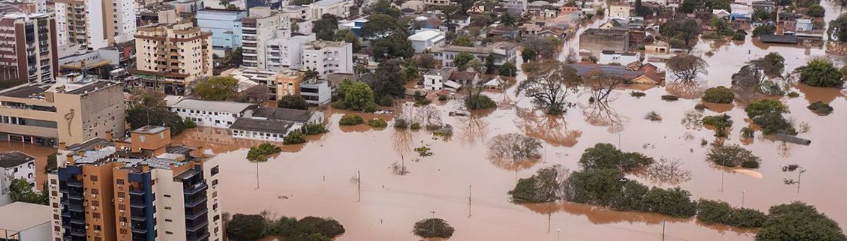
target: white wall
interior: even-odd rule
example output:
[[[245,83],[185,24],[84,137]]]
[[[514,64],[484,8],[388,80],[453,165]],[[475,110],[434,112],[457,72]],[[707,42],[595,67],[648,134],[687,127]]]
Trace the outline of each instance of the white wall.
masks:
[[[207,203],[209,223],[208,228],[210,235],[208,240],[222,240],[223,233],[222,218],[222,207],[220,201],[220,195],[218,195],[219,187],[218,180],[220,173],[212,175],[211,170],[216,167],[220,170],[217,160],[206,160],[203,164],[203,172],[204,178],[208,186],[207,193]],[[214,220],[217,215],[218,219]]]
[[[50,222],[47,222],[28,229],[20,232],[19,235],[20,241],[36,241],[51,240],[52,235],[51,230],[52,226]]]
[[[163,240],[185,240],[186,236],[184,199],[182,183],[174,181],[174,175],[173,170],[159,169],[152,169],[151,174],[156,183],[154,193],[156,200],[156,213],[158,236]]]
[[[242,114],[238,113],[216,112],[183,108],[173,107],[169,107],[170,110],[177,113],[181,118],[189,118],[193,120],[198,126],[217,127],[222,128],[228,128]]]
[[[425,89],[430,90],[441,90],[443,87],[443,76],[439,74],[440,75],[424,75],[424,85]]]
[[[316,70],[323,77],[331,73],[353,73],[352,52],[352,43],[347,43],[338,47],[325,47],[321,49],[305,48],[303,49],[301,57],[301,70],[312,69]]]

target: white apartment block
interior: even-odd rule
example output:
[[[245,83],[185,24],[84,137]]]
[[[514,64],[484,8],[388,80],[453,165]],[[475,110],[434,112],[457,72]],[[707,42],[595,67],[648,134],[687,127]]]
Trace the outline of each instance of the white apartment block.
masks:
[[[184,99],[171,106],[168,106],[169,110],[176,113],[182,118],[188,118],[195,122],[198,126],[202,126],[222,128],[228,128],[239,118],[247,114],[251,114],[256,105],[245,103],[221,101],[209,101],[190,99]]]
[[[176,95],[185,95],[188,87],[191,83],[203,77],[212,76],[212,45],[210,32],[202,32],[200,27],[195,26],[190,21],[172,24],[158,24],[138,28],[136,44],[137,67],[132,74],[141,79],[144,87],[160,90],[167,94]]]
[[[344,19],[349,17],[350,13],[350,8],[354,5],[353,1],[347,0],[322,0],[313,3],[309,5],[309,10],[310,16],[312,20],[316,20],[320,19],[323,14],[331,14],[336,16],[340,19]]]
[[[268,48],[267,55],[269,55],[264,58],[268,61],[265,69],[273,71],[279,71],[285,69],[299,69],[301,62],[301,54],[303,45],[316,40],[315,34],[312,33],[308,35],[300,35],[292,36],[289,38],[276,38],[269,40],[267,44]]]
[[[444,46],[446,38],[445,33],[438,30],[429,29],[419,31],[413,35],[409,36],[408,38],[412,45],[415,50],[415,53],[421,53],[431,49],[434,46]]]
[[[242,46],[243,66],[248,67],[255,67],[261,69],[268,69],[268,50],[271,50],[268,46],[269,40],[278,38],[281,39],[289,39],[291,36],[290,28],[291,24],[288,16],[277,11],[273,11],[268,7],[255,7],[250,9],[250,13],[248,17],[242,19]]]
[[[83,46],[93,50],[128,41],[133,40],[136,30],[136,8],[133,0],[103,0],[99,1],[79,0],[56,0],[54,6],[57,22],[59,45],[73,44]]]
[[[327,74],[336,73],[353,73],[353,69],[354,65],[352,59],[352,43],[332,41],[313,41],[302,46],[301,70],[305,70],[309,69],[317,71],[324,78]]]
[[[0,154],[0,206],[1,206],[11,203],[10,190],[11,182],[16,179],[25,179],[33,188],[35,184],[35,160],[33,157],[21,152],[14,151],[11,152]]]

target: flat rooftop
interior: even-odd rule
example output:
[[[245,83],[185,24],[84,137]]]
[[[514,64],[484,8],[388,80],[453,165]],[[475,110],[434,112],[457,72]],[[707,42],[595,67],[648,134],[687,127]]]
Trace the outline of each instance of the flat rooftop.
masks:
[[[209,112],[242,113],[241,112],[249,108],[253,108],[255,104],[224,101],[208,101],[192,99],[184,99],[170,107],[198,110],[201,110]]]
[[[15,151],[6,153],[0,154],[0,167],[5,168],[9,168],[18,166],[35,160],[33,157],[21,152]]]
[[[52,210],[51,206],[26,203],[22,202],[16,202],[0,207],[0,217],[5,217],[0,219],[0,230],[5,230],[9,232],[20,232],[44,224],[49,225],[52,217]]]
[[[292,127],[294,123],[289,121],[277,120],[267,120],[247,118],[242,117],[237,119],[230,127],[230,129],[268,133],[286,134],[291,127]]]
[[[29,98],[42,93],[46,91],[50,88],[50,85],[38,85],[24,84],[19,86],[0,91],[0,96],[3,96],[17,98]]]
[[[164,131],[168,128],[160,126],[147,125],[134,130],[132,132],[138,133],[149,134],[156,134]]]

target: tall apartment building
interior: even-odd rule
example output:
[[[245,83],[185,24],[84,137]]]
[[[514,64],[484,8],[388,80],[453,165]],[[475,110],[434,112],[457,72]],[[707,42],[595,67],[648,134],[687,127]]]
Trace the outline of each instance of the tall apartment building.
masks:
[[[82,143],[65,147],[61,145],[57,157],[58,171],[48,174],[50,202],[53,209],[52,234],[54,240],[76,241],[89,240],[114,240],[121,241],[144,240],[194,241],[221,240],[223,231],[218,194],[218,176],[219,168],[216,161],[203,159],[202,149],[171,145],[169,127],[146,126],[132,131],[129,138],[112,140],[110,136],[92,139]]]
[[[136,76],[140,78],[144,86],[158,90],[170,95],[187,95],[187,87],[193,82],[203,77],[212,76],[212,37],[210,32],[203,32],[200,27],[196,27],[189,21],[172,24],[158,24],[139,28],[136,37],[136,69],[131,71]]]
[[[242,19],[242,46],[243,66],[248,67],[255,67],[261,69],[268,69],[268,52],[270,48],[268,46],[269,40],[276,39],[290,39],[291,35],[290,27],[291,23],[288,15],[272,10],[268,7],[254,7],[249,10],[250,13],[248,17]]]
[[[107,47],[116,43],[121,43],[133,40],[136,30],[136,12],[134,0],[100,0],[96,1],[84,0],[56,0],[54,9],[56,14],[59,45],[76,44],[86,47],[91,50]]]
[[[35,158],[24,153],[16,151],[11,151],[13,152],[0,153],[0,206],[1,206],[11,203],[11,194],[10,190],[11,182],[16,179],[21,179],[26,180],[34,189],[35,183]]]
[[[247,16],[247,12],[242,10],[227,10],[205,9],[197,12],[196,17],[198,26],[204,31],[212,33],[212,41],[213,51],[220,57],[224,57],[226,50],[241,47],[242,45],[242,25],[241,20]]]
[[[316,20],[321,19],[322,14],[329,14],[334,15],[341,19],[349,18],[350,12],[350,8],[354,5],[353,1],[349,0],[321,0],[313,3],[309,4],[309,10],[311,17],[311,19]]]
[[[125,129],[125,106],[123,102],[123,89],[120,83],[102,80],[57,78],[57,84],[26,84],[0,91],[0,141],[21,142],[50,146],[56,145],[58,140],[70,144],[80,143],[89,139],[104,136],[107,132],[116,133],[123,133]]]
[[[326,77],[327,74],[336,73],[353,73],[353,69],[354,65],[352,59],[352,43],[333,41],[313,41],[302,46],[301,63],[301,70],[305,70],[309,69],[317,71],[321,77]]]
[[[267,49],[265,58],[268,61],[265,69],[273,71],[280,71],[286,69],[299,69],[301,62],[301,58],[302,46],[316,40],[316,35],[312,33],[308,35],[295,35],[288,38],[275,38],[266,42]]]
[[[58,70],[58,60],[56,24],[52,14],[46,13],[29,14],[25,13],[13,13],[4,15],[0,21],[0,79],[13,81],[19,83],[40,83],[53,82]]]

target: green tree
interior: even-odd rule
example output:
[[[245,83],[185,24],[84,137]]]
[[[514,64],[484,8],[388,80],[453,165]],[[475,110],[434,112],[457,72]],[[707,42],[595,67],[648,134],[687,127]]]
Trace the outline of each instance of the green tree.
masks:
[[[844,81],[840,71],[835,67],[834,67],[832,62],[828,60],[820,58],[817,58],[810,61],[804,66],[799,67],[796,71],[799,71],[800,75],[800,82],[813,86],[820,87],[838,87],[842,86]]]
[[[361,49],[361,44],[358,38],[355,34],[351,29],[342,29],[344,30],[339,30],[335,32],[335,35],[334,40],[337,41],[341,41],[349,43],[351,43],[353,48],[353,52],[355,53],[360,51]]]
[[[57,153],[54,153],[47,156],[47,163],[45,169],[45,173],[49,173],[57,169]]]
[[[679,47],[690,48],[692,44],[691,40],[696,40],[699,35],[701,34],[702,30],[699,23],[695,19],[689,18],[679,21],[668,21],[660,27],[660,35],[673,39],[678,39],[682,41],[683,45],[681,46],[671,46],[674,47]],[[685,5],[685,2],[694,1],[700,1],[698,0],[687,0],[682,4]]]
[[[763,70],[766,75],[771,76],[780,76],[784,69],[785,63],[785,59],[779,53],[775,52],[771,52],[762,58],[757,60],[752,61],[755,66]]]
[[[406,80],[403,75],[403,69],[404,61],[398,59],[394,59],[380,64],[375,71],[374,80],[370,84],[376,98],[381,100],[385,97],[401,98],[405,96],[405,88]]]
[[[702,199],[697,202],[697,208],[698,212],[697,216],[697,220],[706,224],[722,224],[742,228],[760,228],[767,219],[767,215],[755,209],[739,208],[732,208],[727,202]]]
[[[313,22],[312,32],[316,34],[316,39],[321,40],[328,41],[332,41],[335,37],[335,32],[338,28],[338,20],[336,16],[332,14],[326,13],[321,16],[321,19]]]
[[[512,26],[512,27],[517,25],[517,20],[513,17],[507,12],[500,16],[500,23],[506,26]]]
[[[764,35],[770,34],[774,34],[776,30],[776,27],[771,25],[763,25],[755,28],[752,32],[752,36],[754,37],[758,37],[761,35],[766,34]]]
[[[234,49],[224,58],[224,65],[231,68],[236,68],[242,65],[243,58],[242,55],[242,49],[243,48],[239,47]]]
[[[732,103],[734,99],[734,93],[730,89],[723,86],[719,86],[717,87],[709,88],[704,92],[704,96],[701,98],[705,102],[714,103],[727,104]]]
[[[622,172],[618,169],[590,169],[586,170],[573,172],[568,179],[565,186],[565,199],[572,202],[579,203],[606,206],[610,205],[621,196],[622,188],[626,181]]]
[[[493,73],[496,67],[494,62],[494,58],[495,58],[493,53],[490,53],[485,59],[484,70],[485,68],[485,74],[489,74]]]
[[[768,219],[756,235],[756,241],[803,240],[830,241],[841,241],[847,239],[837,223],[825,215],[818,212],[815,207],[801,202],[792,202],[794,203],[774,206],[770,208]]]
[[[225,229],[228,238],[233,240],[242,241],[250,241],[258,239],[264,236],[265,226],[266,220],[261,215],[257,215],[235,214],[230,221],[228,221]]]
[[[454,43],[454,45],[460,46],[473,47],[474,45],[469,36],[467,35],[462,34],[457,37]]]
[[[829,25],[828,34],[831,36],[836,35],[834,36],[838,38],[832,38],[840,42],[847,42],[847,14],[841,14],[837,19],[830,21]]]
[[[247,159],[252,162],[263,162],[267,160],[271,155],[281,152],[281,147],[268,143],[263,143],[259,145],[251,147],[248,152]]]
[[[385,15],[389,16],[393,18],[397,18],[401,17],[403,13],[402,14],[401,10],[396,8],[397,7],[392,6],[392,1],[388,0],[378,0],[370,6],[371,10],[374,14],[378,14]]]
[[[277,101],[277,105],[279,108],[298,109],[304,110],[308,109],[308,105],[304,98],[302,96],[298,95],[287,95],[280,97],[281,98]]]
[[[523,178],[519,180],[514,189],[508,192],[512,197],[512,201],[516,203],[539,203],[555,201],[562,197],[563,183],[566,172],[561,166],[556,165],[550,167],[539,169],[536,174],[528,178]]]
[[[228,76],[215,76],[200,82],[193,88],[193,94],[205,100],[218,101],[223,101],[234,97],[237,92],[238,82],[235,78]]]
[[[181,133],[184,129],[196,127],[196,125],[188,119],[182,119],[177,113],[169,111],[165,105],[164,94],[151,90],[144,90],[146,91],[135,92],[134,96],[130,98],[127,108],[126,120],[132,130],[148,125],[152,125],[170,127],[172,136]]]
[[[824,7],[819,4],[813,4],[815,5],[811,5],[806,11],[806,14],[811,17],[820,18],[824,17],[825,15],[825,11]]]
[[[387,36],[393,32],[403,31],[401,27],[395,18],[391,16],[383,14],[376,14],[369,17],[367,22],[362,26],[361,31],[361,35],[366,38],[373,39],[379,38],[385,36]]]
[[[705,6],[705,4],[703,0],[683,0],[681,5],[679,7],[679,11],[683,13],[692,13],[699,10],[703,9]]]
[[[707,155],[707,160],[715,164],[728,167],[736,167],[741,166],[747,168],[757,168],[761,160],[759,157],[755,156],[752,152],[736,144],[730,145],[721,145],[712,147]]]
[[[350,87],[345,89],[343,102],[345,107],[352,110],[363,111],[367,111],[375,109],[374,93],[371,89],[366,83],[360,82],[355,82]]]
[[[654,159],[637,152],[623,152],[611,144],[607,143],[598,143],[591,147],[586,149],[583,153],[579,161],[579,165],[585,170],[598,169],[618,169],[624,172],[632,172],[646,167],[654,162]]]
[[[693,217],[696,213],[696,203],[690,199],[691,194],[689,192],[678,187],[671,189],[658,188],[654,187],[642,198],[644,209],[649,211],[674,217]]]
[[[413,233],[418,236],[426,238],[438,238],[447,239],[451,237],[454,232],[454,228],[450,226],[447,222],[442,219],[438,218],[429,218],[416,222],[413,229]]]
[[[537,54],[534,48],[527,48],[523,50],[522,49],[521,55],[525,63],[535,59],[537,56]]]
[[[564,111],[564,106],[566,102],[566,98],[570,92],[574,92],[581,80],[574,68],[556,60],[550,60],[540,63],[539,70],[528,73],[527,80],[521,82],[516,89],[516,95],[520,95],[522,92],[528,97],[533,98],[535,103],[545,108],[546,113],[550,115],[561,115]]]
[[[517,70],[516,66],[510,62],[505,62],[499,67],[498,72],[499,74],[503,76],[512,77],[516,76]]]
[[[37,193],[33,191],[33,187],[26,179],[21,178],[19,179],[13,179],[9,185],[9,193],[10,197],[13,202],[23,202],[44,205],[49,205],[49,196],[45,193]]]
[[[779,101],[775,100],[762,99],[751,103],[745,108],[745,111],[754,124],[759,125],[765,135],[774,134],[778,133],[796,135],[797,133],[795,129],[782,115],[784,113],[788,113],[788,108]]]
[[[455,56],[453,60],[455,66],[461,71],[463,71],[468,67],[467,64],[476,58],[475,56],[467,52],[461,52]]]
[[[382,60],[400,58],[411,58],[414,54],[414,49],[405,32],[401,31],[395,31],[388,36],[371,41],[373,56],[375,59]]]

